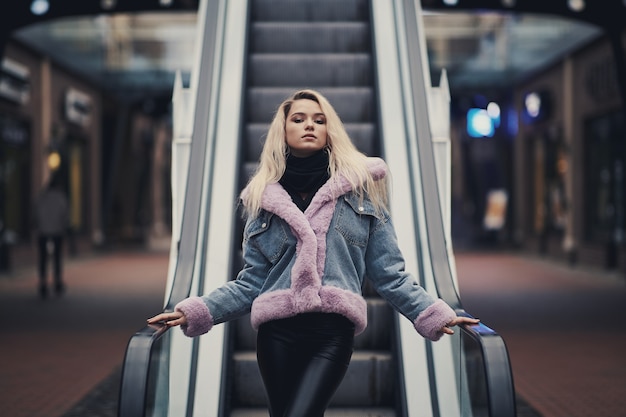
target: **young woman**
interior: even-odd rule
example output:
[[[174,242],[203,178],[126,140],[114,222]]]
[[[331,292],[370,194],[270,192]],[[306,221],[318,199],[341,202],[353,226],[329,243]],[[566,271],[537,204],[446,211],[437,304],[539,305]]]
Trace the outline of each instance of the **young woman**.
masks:
[[[313,90],[301,90],[281,104],[270,126],[257,171],[240,196],[247,216],[243,242],[245,265],[236,278],[203,297],[191,297],[180,302],[173,312],[163,313],[149,319],[149,323],[164,322],[170,326],[180,325],[187,336],[193,337],[208,332],[213,325],[237,318],[250,312],[252,325],[257,331],[257,359],[266,390],[272,417],[322,416],[347,369],[353,350],[353,337],[366,329],[367,307],[361,292],[366,274],[378,292],[399,312],[412,321],[418,333],[431,340],[437,340],[444,334],[453,334],[452,326],[464,323],[474,324],[479,321],[458,316],[444,301],[433,299],[404,269],[404,262],[387,209],[387,167],[382,159],[366,157],[355,148],[335,111],[325,97]]]

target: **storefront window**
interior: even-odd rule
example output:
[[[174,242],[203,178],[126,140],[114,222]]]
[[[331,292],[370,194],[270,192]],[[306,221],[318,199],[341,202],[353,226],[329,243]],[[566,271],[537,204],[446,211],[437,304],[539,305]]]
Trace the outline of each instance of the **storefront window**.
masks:
[[[532,147],[530,156],[532,160],[531,165],[533,169],[533,181],[531,185],[532,199],[532,229],[535,235],[542,238],[542,246],[548,243],[544,240],[552,236],[561,236],[564,230],[566,221],[567,203],[565,195],[565,177],[567,173],[567,150],[558,129],[554,131],[548,131],[529,140]]]
[[[585,237],[588,242],[600,243],[608,241],[623,233],[624,221],[624,202],[626,196],[623,169],[624,141],[626,140],[622,113],[617,111],[587,120],[585,127],[585,158],[584,162],[585,172]]]
[[[28,240],[30,232],[30,200],[30,126],[27,122],[13,118],[9,116],[0,114],[0,239],[10,244]]]

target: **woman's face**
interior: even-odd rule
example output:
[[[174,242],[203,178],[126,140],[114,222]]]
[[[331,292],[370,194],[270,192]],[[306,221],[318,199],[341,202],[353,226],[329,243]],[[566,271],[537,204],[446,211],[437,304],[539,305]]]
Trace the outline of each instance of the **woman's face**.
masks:
[[[293,102],[285,123],[285,131],[287,144],[292,155],[298,157],[307,157],[324,148],[327,143],[327,133],[326,118],[321,109],[320,105],[313,100],[305,99],[301,99]]]

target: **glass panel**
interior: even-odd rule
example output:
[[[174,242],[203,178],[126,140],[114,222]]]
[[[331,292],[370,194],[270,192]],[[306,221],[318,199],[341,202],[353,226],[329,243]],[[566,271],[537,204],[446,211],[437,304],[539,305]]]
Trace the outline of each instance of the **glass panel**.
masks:
[[[8,115],[0,114],[0,238],[3,244],[14,244],[20,241],[27,242],[30,236],[30,193],[26,192],[30,185],[30,176],[31,128],[30,123],[12,117]]]
[[[585,239],[590,242],[604,242],[610,240],[613,235],[617,234],[621,237],[623,233],[624,219],[624,199],[626,194],[623,177],[623,162],[618,157],[620,147],[624,146],[624,125],[622,114],[619,110],[611,113],[601,115],[587,121],[585,125],[585,150],[584,154],[585,184]]]

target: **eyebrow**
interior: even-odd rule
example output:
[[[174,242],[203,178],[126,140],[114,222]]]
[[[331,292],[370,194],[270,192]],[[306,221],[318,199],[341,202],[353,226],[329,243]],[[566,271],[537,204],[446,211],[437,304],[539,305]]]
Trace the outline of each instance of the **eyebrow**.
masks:
[[[306,116],[307,114],[303,112],[295,112],[297,113],[292,113],[291,116],[292,117],[297,115]],[[325,117],[325,114],[320,112],[321,113],[314,113],[313,116],[321,116]]]

